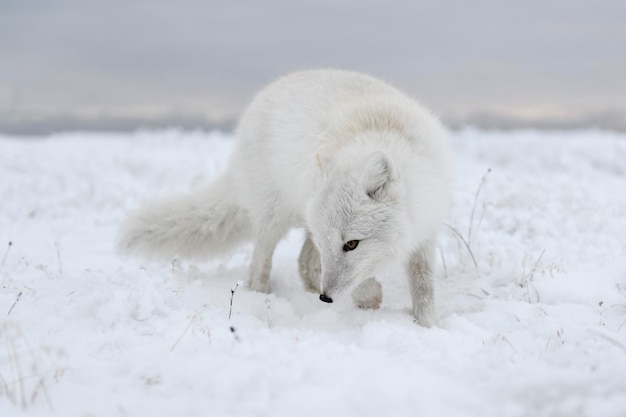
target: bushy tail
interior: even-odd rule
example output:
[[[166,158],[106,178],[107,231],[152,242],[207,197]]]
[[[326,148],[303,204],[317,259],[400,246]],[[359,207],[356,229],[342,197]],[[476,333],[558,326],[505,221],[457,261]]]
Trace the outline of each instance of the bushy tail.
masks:
[[[228,176],[224,175],[221,179],[207,187],[194,189],[181,194],[144,203],[142,207],[130,213],[121,226],[120,237],[118,244],[120,251],[149,259],[171,260],[175,255],[187,259],[205,259],[224,254],[251,236],[251,223],[246,210],[240,207]]]

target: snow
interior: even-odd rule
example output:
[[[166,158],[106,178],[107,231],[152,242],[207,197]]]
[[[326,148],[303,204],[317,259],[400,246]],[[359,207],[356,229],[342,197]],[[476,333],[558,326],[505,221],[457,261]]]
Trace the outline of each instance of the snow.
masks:
[[[303,290],[295,264],[303,238],[302,231],[294,231],[277,247],[272,274],[273,294],[252,293],[245,285],[251,246],[244,246],[227,258],[212,262],[155,264],[121,256],[114,249],[117,228],[125,213],[143,199],[176,191],[209,181],[225,168],[232,145],[232,134],[169,130],[128,134],[73,133],[30,139],[0,137],[0,309],[0,416],[319,416],[625,416],[626,406],[626,135],[600,131],[560,132],[485,132],[467,129],[451,134],[458,164],[455,197],[447,225],[441,233],[437,287],[440,327],[419,328],[411,319],[408,286],[397,269],[383,276],[384,301],[380,311],[359,310],[347,300],[329,305]]]

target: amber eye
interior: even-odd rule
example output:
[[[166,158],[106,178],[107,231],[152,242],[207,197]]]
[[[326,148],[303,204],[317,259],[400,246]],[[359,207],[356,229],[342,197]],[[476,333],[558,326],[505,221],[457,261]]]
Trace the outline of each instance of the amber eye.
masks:
[[[343,251],[346,252],[351,251],[357,248],[358,244],[359,244],[359,240],[353,240],[346,242],[343,247]]]

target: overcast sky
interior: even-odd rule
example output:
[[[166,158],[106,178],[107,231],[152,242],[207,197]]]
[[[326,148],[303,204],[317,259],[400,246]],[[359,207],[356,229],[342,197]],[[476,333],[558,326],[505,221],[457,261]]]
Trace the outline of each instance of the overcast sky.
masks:
[[[141,125],[177,124],[187,126],[231,123],[258,89],[280,75],[294,70],[317,67],[339,67],[372,73],[400,87],[436,111],[450,124],[469,122],[485,126],[532,125],[578,125],[595,124],[626,129],[626,0],[463,1],[335,0],[297,1],[184,0],[180,1],[139,0],[0,0],[0,131],[31,131],[83,127],[108,128],[132,128]]]

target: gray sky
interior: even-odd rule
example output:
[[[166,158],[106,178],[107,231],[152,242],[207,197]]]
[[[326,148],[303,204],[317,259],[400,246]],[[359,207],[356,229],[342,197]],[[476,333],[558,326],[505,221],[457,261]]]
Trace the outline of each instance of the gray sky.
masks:
[[[0,132],[28,132],[77,128],[122,128],[176,124],[188,127],[231,124],[257,90],[276,77],[293,70],[317,67],[337,67],[369,72],[395,84],[435,110],[450,124],[469,122],[483,126],[602,126],[626,129],[626,2],[622,0],[465,1],[333,0],[299,1],[182,0],[178,1],[140,0],[0,0]]]

